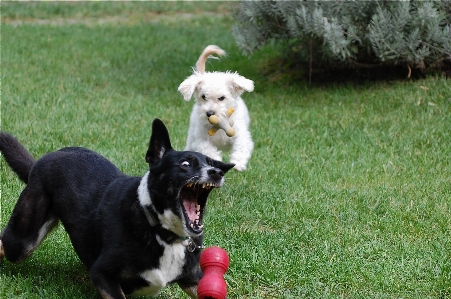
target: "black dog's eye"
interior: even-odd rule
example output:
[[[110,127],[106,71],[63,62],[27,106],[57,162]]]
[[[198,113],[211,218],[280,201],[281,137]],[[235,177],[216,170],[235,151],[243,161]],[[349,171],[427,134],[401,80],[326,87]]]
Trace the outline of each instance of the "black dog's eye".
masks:
[[[223,101],[225,98],[225,96],[220,96],[222,97],[218,98],[219,101]]]
[[[203,100],[206,100],[206,96],[204,95],[201,96]]]
[[[187,167],[187,168],[191,166],[190,162],[186,161],[183,161],[181,164],[181,166],[186,167]]]

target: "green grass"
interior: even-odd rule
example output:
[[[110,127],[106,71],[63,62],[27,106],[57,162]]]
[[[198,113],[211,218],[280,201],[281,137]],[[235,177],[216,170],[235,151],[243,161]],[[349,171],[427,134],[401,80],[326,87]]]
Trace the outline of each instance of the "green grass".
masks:
[[[325,85],[321,87],[309,87],[303,82],[288,82],[274,79],[267,71],[277,57],[277,49],[267,47],[250,58],[241,56],[230,32],[233,21],[229,14],[230,3],[99,2],[86,4],[59,3],[2,4],[1,130],[12,132],[36,157],[65,146],[76,145],[88,147],[107,157],[128,175],[143,175],[146,171],[144,160],[152,120],[159,116],[168,126],[174,148],[183,149],[192,103],[185,103],[176,88],[189,74],[198,56],[207,44],[217,44],[228,52],[227,58],[209,63],[208,70],[233,70],[255,81],[255,92],[242,95],[250,109],[255,147],[248,171],[229,173],[225,187],[212,193],[207,213],[206,246],[218,245],[230,252],[231,264],[226,276],[230,298],[451,298],[451,292],[451,161],[451,81],[436,76],[417,81],[377,82],[360,85]],[[96,294],[63,229],[59,227],[42,244],[31,258],[18,266],[5,261],[0,266],[0,298],[94,298]],[[1,229],[5,226],[23,185],[1,160]],[[158,298],[180,298],[184,296],[176,287],[168,287]]]

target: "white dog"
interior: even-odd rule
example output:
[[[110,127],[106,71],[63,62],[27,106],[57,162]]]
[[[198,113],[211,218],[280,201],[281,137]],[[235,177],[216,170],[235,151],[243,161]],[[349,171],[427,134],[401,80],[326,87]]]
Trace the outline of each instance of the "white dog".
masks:
[[[205,72],[205,64],[210,55],[215,54],[222,56],[226,53],[217,46],[211,45],[206,47],[200,56],[196,64],[196,68],[191,75],[180,84],[178,90],[187,102],[194,96],[195,103],[190,118],[190,125],[185,150],[196,151],[200,152],[216,160],[221,160],[223,150],[230,150],[230,162],[235,164],[235,169],[239,171],[245,170],[252,153],[254,144],[249,129],[249,125],[250,119],[248,110],[240,95],[245,91],[251,92],[254,88],[254,82],[236,73],[226,72]],[[209,121],[210,115],[215,115],[222,119],[229,118],[230,124],[235,129],[235,133],[232,137],[228,137],[224,130],[220,130],[216,133],[209,133],[213,126]],[[230,108],[234,109],[231,115],[230,114]]]

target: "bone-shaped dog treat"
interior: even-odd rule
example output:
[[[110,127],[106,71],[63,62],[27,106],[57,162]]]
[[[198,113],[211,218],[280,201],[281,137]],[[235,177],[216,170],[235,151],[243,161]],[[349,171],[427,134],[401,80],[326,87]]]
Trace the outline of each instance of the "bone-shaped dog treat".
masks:
[[[209,122],[214,126],[209,130],[208,135],[213,136],[219,129],[223,129],[228,137],[231,137],[235,135],[235,130],[233,127],[234,122],[233,121],[230,117],[233,113],[234,112],[234,108],[229,108],[227,112],[227,117],[222,119],[216,115],[212,115],[208,118]]]

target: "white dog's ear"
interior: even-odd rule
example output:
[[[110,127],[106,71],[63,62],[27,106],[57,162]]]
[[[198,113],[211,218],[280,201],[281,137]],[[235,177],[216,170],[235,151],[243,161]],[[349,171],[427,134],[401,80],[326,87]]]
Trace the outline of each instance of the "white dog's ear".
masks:
[[[230,74],[230,76],[231,81],[230,84],[232,87],[233,91],[239,95],[241,95],[244,91],[251,92],[254,90],[254,82],[236,73]]]
[[[200,84],[201,82],[201,78],[197,75],[192,75],[186,79],[179,85],[178,90],[183,96],[185,101],[190,101],[195,90]]]

